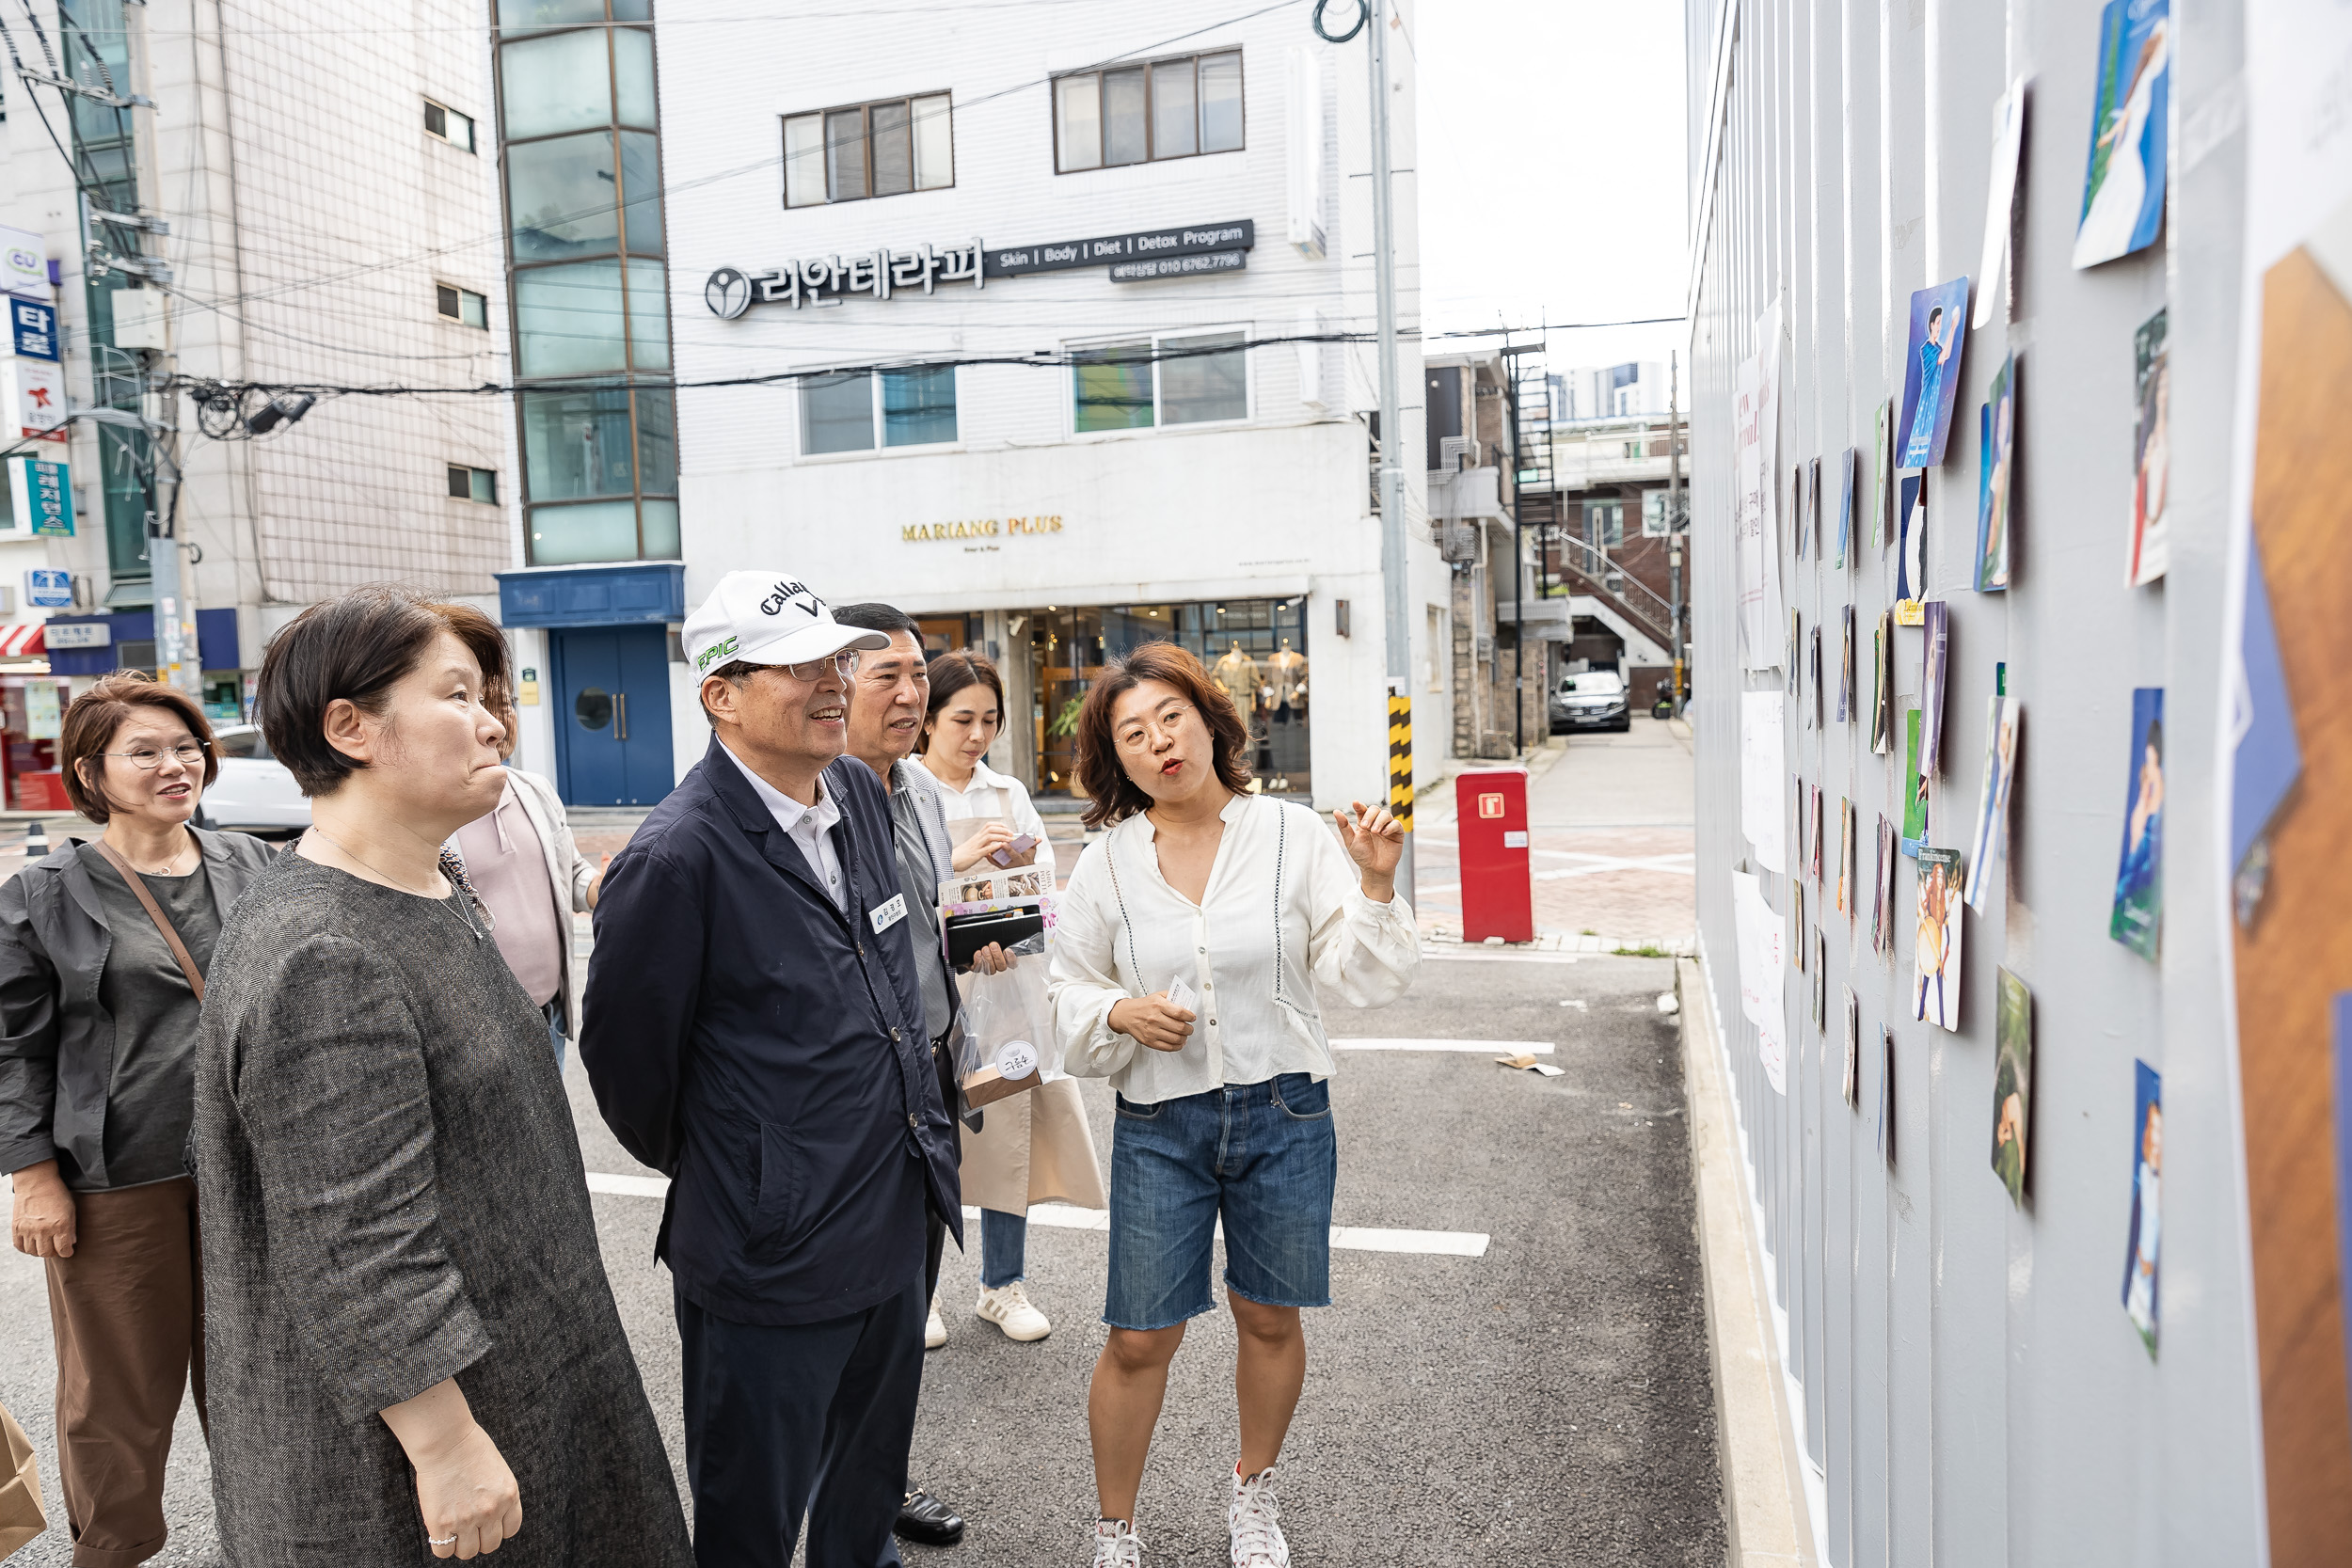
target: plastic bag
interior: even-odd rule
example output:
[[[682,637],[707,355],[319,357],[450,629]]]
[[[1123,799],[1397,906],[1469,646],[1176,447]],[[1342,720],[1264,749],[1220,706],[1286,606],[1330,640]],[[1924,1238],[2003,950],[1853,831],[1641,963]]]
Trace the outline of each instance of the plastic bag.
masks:
[[[1004,974],[986,974],[976,969],[959,977],[963,1003],[961,1037],[957,1046],[957,1075],[968,1105],[980,1106],[1035,1087],[1045,1072],[1059,1070],[1061,1053],[1056,1039],[1048,996],[1042,936],[1020,943],[1011,951],[1019,960]]]

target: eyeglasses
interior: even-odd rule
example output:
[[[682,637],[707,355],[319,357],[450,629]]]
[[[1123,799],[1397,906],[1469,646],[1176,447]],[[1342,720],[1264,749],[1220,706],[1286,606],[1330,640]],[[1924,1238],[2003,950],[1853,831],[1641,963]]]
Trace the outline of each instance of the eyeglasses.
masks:
[[[140,747],[122,752],[101,752],[101,756],[118,756],[127,758],[140,770],[153,771],[160,768],[166,755],[186,768],[196,768],[204,760],[208,747],[202,742],[187,741],[169,749],[168,752],[150,747]]]
[[[849,649],[826,657],[796,663],[765,666],[786,672],[798,681],[812,682],[819,680],[829,668],[845,680],[852,676],[859,665],[860,657],[858,650]]]
[[[1139,752],[1145,749],[1154,733],[1174,739],[1178,727],[1184,716],[1197,711],[1191,705],[1171,704],[1161,711],[1155,720],[1138,721],[1117,736],[1117,743],[1123,751]]]

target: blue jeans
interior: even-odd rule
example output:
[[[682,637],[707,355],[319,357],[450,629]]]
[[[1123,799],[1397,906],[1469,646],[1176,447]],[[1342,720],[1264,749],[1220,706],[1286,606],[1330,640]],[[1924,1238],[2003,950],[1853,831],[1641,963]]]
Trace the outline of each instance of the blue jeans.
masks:
[[[982,1260],[980,1276],[983,1287],[993,1291],[1025,1278],[1026,1214],[1014,1214],[985,1209],[981,1211]]]
[[[547,1019],[551,1042],[560,1077],[565,1069],[566,1038],[563,1025],[563,1005],[560,997],[548,1005],[543,1010]]]
[[[1227,1289],[1261,1305],[1305,1307],[1329,1305],[1329,1235],[1338,1153],[1327,1084],[1295,1072],[1255,1085],[1233,1085],[1147,1105],[1118,1098],[1110,1193],[1109,1281],[1104,1322],[1136,1331],[1168,1327],[1211,1309],[1210,1275],[1215,1236],[1220,1216],[1225,1229]]]

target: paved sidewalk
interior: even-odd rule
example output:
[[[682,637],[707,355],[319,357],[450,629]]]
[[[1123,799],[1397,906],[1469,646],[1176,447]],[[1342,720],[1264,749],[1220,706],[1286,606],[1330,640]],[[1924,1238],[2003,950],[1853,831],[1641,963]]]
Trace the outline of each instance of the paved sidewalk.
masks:
[[[1652,948],[1687,953],[1695,932],[1692,753],[1686,724],[1637,718],[1629,733],[1554,737],[1555,755],[1532,759],[1529,796],[1532,875],[1538,945],[1585,951]],[[1417,821],[1417,909],[1424,934],[1435,941],[1458,940],[1462,910],[1451,780],[1423,799]]]

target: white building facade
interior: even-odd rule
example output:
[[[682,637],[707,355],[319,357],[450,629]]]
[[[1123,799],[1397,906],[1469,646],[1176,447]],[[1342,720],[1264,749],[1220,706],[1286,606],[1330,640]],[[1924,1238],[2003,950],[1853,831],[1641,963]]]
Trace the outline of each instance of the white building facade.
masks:
[[[836,603],[884,599],[920,619],[930,646],[987,652],[1007,676],[1010,723],[993,759],[1050,800],[1072,793],[1070,720],[1104,661],[1153,636],[1195,648],[1251,716],[1264,787],[1323,802],[1382,798],[1388,758],[1383,594],[1373,454],[1379,386],[1367,336],[1375,324],[1365,43],[1326,44],[1291,10],[1232,23],[1196,0],[1157,11],[948,12],[906,28],[849,16],[756,20],[719,0],[675,0],[656,17],[684,605],[739,565],[788,569]],[[596,578],[644,582],[660,562],[644,546],[635,561],[532,562],[506,578],[509,624],[538,620],[553,685],[531,743],[562,771],[567,735],[605,711],[562,650],[591,628],[563,625],[558,600],[595,605]],[[1430,541],[1421,464],[1407,462],[1412,659],[1423,774],[1443,752],[1443,678],[1449,577]],[[1420,451],[1416,221],[1410,176],[1395,180],[1405,451]],[[666,700],[670,767],[682,775],[706,744],[691,673],[674,660]],[[1391,51],[1393,163],[1414,166],[1411,52]]]

